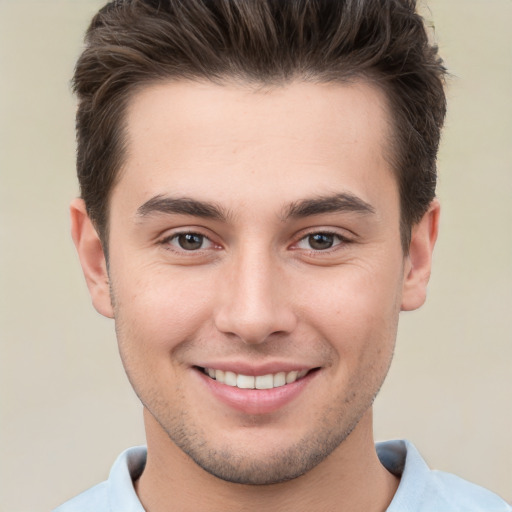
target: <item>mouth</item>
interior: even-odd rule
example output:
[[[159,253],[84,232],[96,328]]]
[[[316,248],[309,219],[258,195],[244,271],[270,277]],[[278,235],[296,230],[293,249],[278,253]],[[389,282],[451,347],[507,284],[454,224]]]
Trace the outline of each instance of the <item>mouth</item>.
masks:
[[[320,369],[318,368],[307,369],[299,370],[285,371],[256,376],[252,375],[246,375],[238,373],[211,368],[195,367],[200,371],[213,380],[225,385],[242,389],[246,389],[267,390],[282,387],[296,382],[304,378],[311,373]]]
[[[308,388],[312,385],[320,371],[321,367],[309,368],[286,368],[280,367],[268,368],[252,368],[241,363],[228,370],[226,367],[222,368],[195,366],[193,368],[207,390],[223,404],[238,412],[247,415],[263,415],[273,413],[282,410],[297,399]],[[246,373],[238,373],[233,371],[237,366]]]

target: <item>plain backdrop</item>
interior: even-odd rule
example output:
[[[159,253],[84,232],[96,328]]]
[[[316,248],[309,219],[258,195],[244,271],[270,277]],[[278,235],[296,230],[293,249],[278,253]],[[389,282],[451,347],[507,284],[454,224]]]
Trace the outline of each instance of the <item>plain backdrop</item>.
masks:
[[[102,2],[91,0],[0,0],[0,399],[0,512],[45,511],[105,478],[116,455],[126,447],[144,442],[141,407],[133,394],[118,359],[113,324],[93,311],[69,235],[68,202],[78,193],[74,169],[74,99],[70,91],[69,81],[88,21]],[[452,75],[448,89],[449,113],[439,160],[439,194],[443,207],[441,228],[427,304],[419,312],[403,314],[394,364],[376,405],[376,439],[407,438],[414,441],[432,467],[454,472],[491,489],[512,502],[512,29],[512,0],[432,0],[423,6]]]

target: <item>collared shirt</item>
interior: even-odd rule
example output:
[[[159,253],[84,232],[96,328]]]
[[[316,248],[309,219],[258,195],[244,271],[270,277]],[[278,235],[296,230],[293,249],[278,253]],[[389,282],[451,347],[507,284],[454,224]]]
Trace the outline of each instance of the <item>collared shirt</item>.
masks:
[[[512,512],[512,507],[490,491],[466,481],[452,474],[434,470],[430,470],[415,447],[408,441],[400,440],[377,443],[376,447],[379,458],[384,466],[392,473],[401,478],[399,486],[387,512]],[[145,465],[147,452],[145,447],[135,447],[127,450],[120,455],[112,467],[108,480],[88,490],[57,508],[53,512],[145,512],[134,490],[133,482],[141,475]]]

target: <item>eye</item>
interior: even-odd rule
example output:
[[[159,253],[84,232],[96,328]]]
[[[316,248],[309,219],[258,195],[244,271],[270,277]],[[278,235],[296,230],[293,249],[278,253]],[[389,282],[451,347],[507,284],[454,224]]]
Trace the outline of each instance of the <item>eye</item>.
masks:
[[[164,243],[168,243],[177,248],[187,251],[195,251],[203,249],[207,249],[213,246],[212,242],[205,236],[197,233],[180,233],[171,237],[164,241]]]
[[[322,251],[327,250],[337,245],[338,245],[344,241],[341,236],[331,233],[321,232],[316,233],[312,233],[308,235],[301,239],[297,245],[298,248],[303,249],[309,250]]]

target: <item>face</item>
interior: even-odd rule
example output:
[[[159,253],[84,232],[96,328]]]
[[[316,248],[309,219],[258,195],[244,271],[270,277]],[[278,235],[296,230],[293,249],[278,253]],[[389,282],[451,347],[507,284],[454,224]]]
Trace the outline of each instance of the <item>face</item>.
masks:
[[[204,83],[172,83],[149,87],[135,95],[127,115],[128,157],[111,197],[109,263],[113,310],[96,304],[101,312],[114,315],[120,351],[129,379],[151,418],[148,439],[159,430],[209,473],[228,481],[259,484],[283,481],[305,473],[350,439],[353,429],[369,429],[368,413],[390,365],[408,267],[400,245],[399,200],[396,181],[385,154],[388,136],[388,115],[383,93],[367,84],[337,85],[295,83],[262,91],[239,85],[216,85]]]

